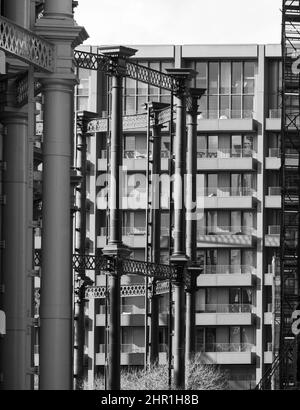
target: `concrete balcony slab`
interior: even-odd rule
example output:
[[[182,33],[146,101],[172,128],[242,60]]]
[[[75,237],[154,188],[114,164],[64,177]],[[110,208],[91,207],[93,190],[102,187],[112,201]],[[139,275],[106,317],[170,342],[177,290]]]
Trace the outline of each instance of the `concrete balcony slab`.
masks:
[[[229,325],[252,325],[254,322],[254,314],[250,313],[196,313],[196,326],[211,326],[224,325],[222,326]]]
[[[232,286],[236,287],[245,286],[251,286],[254,284],[255,276],[251,274],[200,274],[197,279],[197,286],[202,287],[228,287]]]

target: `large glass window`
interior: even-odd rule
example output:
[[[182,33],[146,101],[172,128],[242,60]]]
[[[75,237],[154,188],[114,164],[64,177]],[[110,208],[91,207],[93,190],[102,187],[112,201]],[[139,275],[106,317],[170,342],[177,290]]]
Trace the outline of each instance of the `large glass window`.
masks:
[[[231,118],[252,118],[253,114],[253,103],[255,88],[255,78],[256,62],[252,61],[214,61],[212,62],[194,61],[189,60],[186,64],[189,68],[193,68],[199,73],[194,81],[192,81],[192,85],[199,87],[206,88],[207,91],[200,101],[200,118],[209,118],[213,119],[218,118],[222,119]]]
[[[166,103],[170,103],[170,92],[166,90],[159,87],[150,86],[149,84],[144,83],[128,78],[126,78],[124,85],[124,110],[125,114],[132,114],[145,112],[144,104],[149,100],[154,101],[158,101]],[[152,69],[165,72],[166,68],[173,68],[173,62],[169,61],[165,61],[161,62],[157,61],[139,61],[139,64]]]

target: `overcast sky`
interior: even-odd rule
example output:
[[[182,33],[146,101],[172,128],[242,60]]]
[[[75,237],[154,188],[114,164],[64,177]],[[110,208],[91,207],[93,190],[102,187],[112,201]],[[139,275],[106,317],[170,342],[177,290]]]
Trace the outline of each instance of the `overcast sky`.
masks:
[[[84,43],[93,45],[112,44],[189,44],[246,43],[280,43],[281,35],[281,10],[282,0],[79,0],[79,5],[76,10],[75,17],[78,24],[85,26],[90,38]]]

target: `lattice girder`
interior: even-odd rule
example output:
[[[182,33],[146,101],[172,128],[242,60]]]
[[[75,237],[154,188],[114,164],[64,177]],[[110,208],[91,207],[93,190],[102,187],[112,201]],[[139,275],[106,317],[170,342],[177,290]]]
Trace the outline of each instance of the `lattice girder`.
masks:
[[[28,64],[32,65],[38,69],[47,72],[53,72],[54,66],[54,45],[49,42],[45,39],[22,27],[7,19],[0,15],[0,49],[9,54],[23,61]]]

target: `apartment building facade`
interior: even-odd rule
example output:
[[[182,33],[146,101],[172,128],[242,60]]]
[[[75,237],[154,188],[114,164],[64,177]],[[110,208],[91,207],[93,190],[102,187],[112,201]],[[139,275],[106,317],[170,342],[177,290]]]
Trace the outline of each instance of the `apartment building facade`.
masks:
[[[196,306],[196,346],[204,362],[217,364],[229,373],[230,384],[234,388],[247,389],[255,386],[273,360],[272,345],[274,279],[278,269],[276,261],[280,243],[280,211],[281,207],[280,170],[281,163],[280,154],[281,111],[280,107],[281,67],[281,50],[279,45],[154,45],[152,46],[131,46],[138,50],[133,59],[140,64],[162,71],[168,68],[192,68],[198,72],[191,85],[206,89],[206,94],[200,99],[197,132],[197,263],[204,269],[197,279]],[[147,129],[124,130],[123,144],[124,190],[122,194],[123,242],[131,248],[133,258],[145,260],[146,237],[147,171]],[[107,132],[98,132],[87,137],[87,205],[86,223],[87,229],[86,252],[93,254],[101,251],[107,240],[106,176],[108,171],[107,157]],[[145,298],[143,291],[144,279],[134,275],[122,276],[121,337],[121,366],[143,366],[145,350]],[[87,319],[85,339],[86,375],[91,386],[95,374],[103,372],[105,363],[106,315],[105,297],[87,299],[85,308]],[[109,80],[101,73],[79,69],[80,83],[77,87],[75,106],[77,112],[85,110],[106,118],[109,112]],[[171,157],[169,128],[162,130],[160,158],[151,158],[161,163],[161,263],[169,263],[169,205],[170,193],[168,177],[168,164]],[[126,78],[124,82],[123,110],[125,115],[134,115],[145,112],[144,103],[155,101],[170,103],[170,95],[164,90]],[[159,331],[160,363],[166,363],[168,338],[168,293],[160,295]],[[88,272],[96,286],[107,286],[106,276]],[[82,48],[97,51],[97,46]]]

